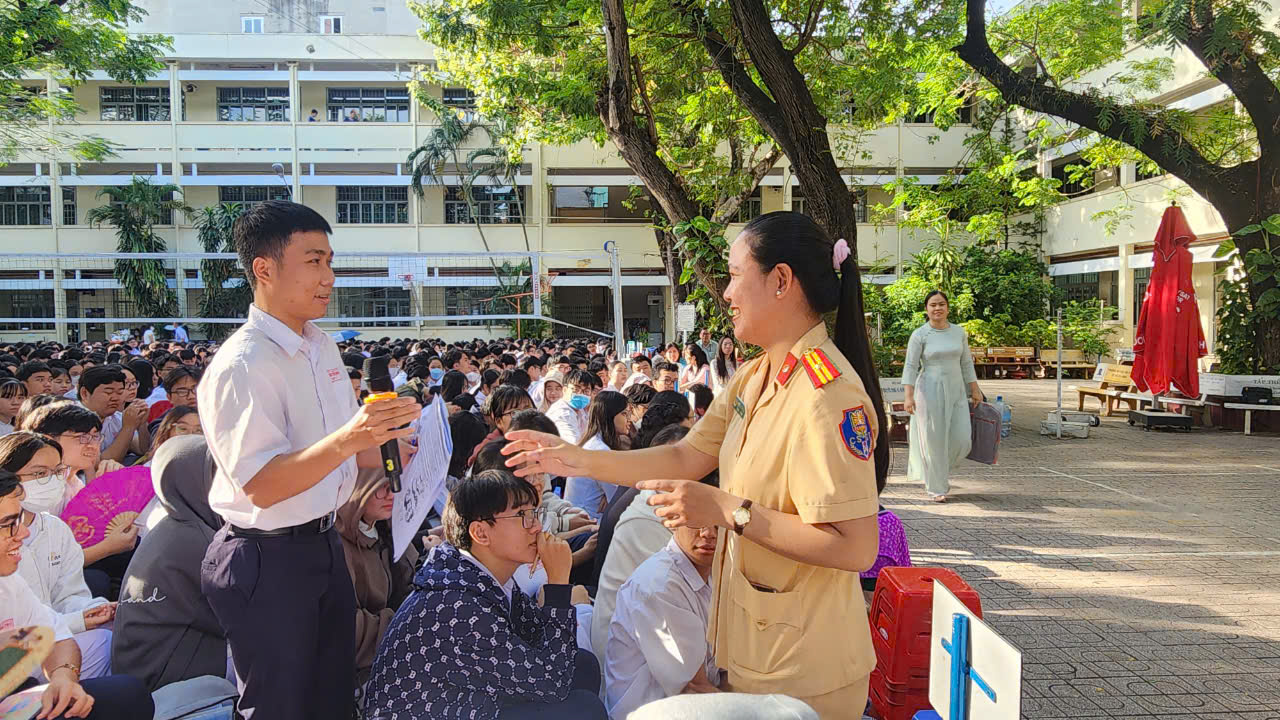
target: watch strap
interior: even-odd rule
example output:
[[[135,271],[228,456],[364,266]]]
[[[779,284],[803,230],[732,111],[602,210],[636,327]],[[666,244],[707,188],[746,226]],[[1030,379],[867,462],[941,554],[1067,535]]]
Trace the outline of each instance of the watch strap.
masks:
[[[744,523],[739,523],[735,517],[734,524],[734,532],[738,535],[742,535],[744,528]],[[749,511],[752,505],[752,500],[746,498],[740,506],[740,508]]]

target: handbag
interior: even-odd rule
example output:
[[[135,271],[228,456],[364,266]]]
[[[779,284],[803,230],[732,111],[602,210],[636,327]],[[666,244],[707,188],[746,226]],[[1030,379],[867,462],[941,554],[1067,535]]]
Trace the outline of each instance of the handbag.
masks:
[[[991,465],[997,464],[1002,420],[1000,413],[992,404],[984,402],[970,408],[971,432],[971,449],[966,459]]]

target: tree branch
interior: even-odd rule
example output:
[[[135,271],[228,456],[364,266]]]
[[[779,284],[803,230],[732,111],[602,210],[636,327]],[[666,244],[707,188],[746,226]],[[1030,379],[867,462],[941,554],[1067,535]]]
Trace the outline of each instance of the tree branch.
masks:
[[[1184,44],[1206,67],[1210,73],[1230,89],[1254,123],[1263,155],[1268,155],[1277,150],[1277,144],[1280,139],[1280,90],[1261,66],[1252,50],[1246,44],[1238,55],[1213,54],[1208,46],[1214,35],[1214,20],[1212,4],[1206,0],[1192,3],[1186,17],[1188,31]]]
[[[754,192],[761,181],[773,168],[782,154],[781,149],[774,144],[764,156],[753,164],[750,169],[751,182],[747,188],[742,192],[727,198],[714,210],[711,220],[716,223],[727,224],[736,214],[742,205]]]
[[[823,5],[822,0],[813,0],[808,11],[804,27],[800,33],[798,43],[789,52],[794,57],[800,54],[809,43],[812,38],[817,27]]]
[[[642,104],[646,111],[647,125],[650,139],[656,148],[659,142],[659,138],[656,126],[656,119],[643,75],[639,55],[632,56],[633,71],[635,76],[635,82]]]
[[[1096,94],[1074,92],[1051,86],[1042,79],[1025,77],[1016,72],[995,54],[988,41],[985,14],[986,0],[966,0],[966,35],[964,41],[952,49],[962,60],[990,82],[1007,101],[1031,110],[1055,116],[1134,147],[1212,202],[1223,195],[1224,185],[1239,188],[1246,182],[1245,173],[1252,172],[1243,165],[1226,168],[1210,163],[1182,133],[1168,126],[1165,111],[1145,109],[1133,104],[1120,105]],[[1121,112],[1140,115],[1146,131],[1139,138],[1119,116]],[[1152,128],[1159,128],[1159,133],[1151,132]],[[1113,115],[1111,122],[1103,119]]]

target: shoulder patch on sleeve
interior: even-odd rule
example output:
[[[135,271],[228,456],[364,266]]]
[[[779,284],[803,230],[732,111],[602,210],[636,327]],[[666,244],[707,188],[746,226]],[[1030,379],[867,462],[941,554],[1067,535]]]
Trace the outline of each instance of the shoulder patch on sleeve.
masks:
[[[839,428],[842,440],[851,454],[860,459],[867,460],[871,457],[873,446],[873,440],[869,420],[863,405],[844,410],[842,421]]]
[[[816,348],[804,353],[802,363],[809,377],[815,388],[820,388],[840,377],[841,373],[830,360],[822,350]]]

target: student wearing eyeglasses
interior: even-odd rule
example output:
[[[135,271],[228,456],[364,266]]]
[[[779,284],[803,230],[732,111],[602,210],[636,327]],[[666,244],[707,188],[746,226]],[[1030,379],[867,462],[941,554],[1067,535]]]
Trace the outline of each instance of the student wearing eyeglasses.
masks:
[[[375,657],[364,710],[366,717],[396,717],[405,720],[464,716],[478,720],[515,720],[531,718],[574,718],[578,720],[604,720],[607,716],[599,696],[599,665],[588,651],[578,651],[569,577],[572,561],[569,546],[553,534],[543,532],[536,489],[504,470],[488,470],[461,481],[452,491],[443,516],[446,542],[434,548],[414,578],[415,590],[395,614]],[[519,591],[513,576],[521,565],[541,562],[549,577],[538,601]]]
[[[155,713],[152,697],[137,679],[127,676],[114,676],[81,680],[83,658],[71,631],[59,615],[40,601],[19,571],[24,543],[31,533],[22,520],[24,512],[21,503],[24,496],[21,481],[9,470],[0,470],[0,627],[15,630],[32,626],[52,627],[55,642],[52,650],[40,666],[48,685],[39,695],[43,718],[86,718],[90,720],[110,720],[150,717]],[[18,691],[39,685],[35,679],[29,679]]]
[[[74,634],[82,654],[81,676],[87,678],[109,674],[112,631],[106,627],[114,617],[116,604],[92,595],[84,579],[84,555],[71,530],[61,519],[43,510],[40,500],[47,489],[59,494],[58,485],[65,483],[67,468],[61,461],[61,447],[49,437],[26,431],[20,431],[0,439],[0,468],[16,473],[24,489],[22,521],[30,534],[25,543],[19,572],[42,602],[54,610]]]
[[[59,516],[69,500],[99,476],[121,468],[120,463],[110,460],[100,460],[101,422],[94,412],[74,403],[59,401],[40,407],[24,418],[20,429],[46,435],[56,441],[61,448],[63,469],[54,474],[61,476],[62,496],[58,498],[56,490],[43,489],[39,500],[27,500],[34,508]],[[137,525],[130,525],[125,529],[108,533],[104,540],[84,549],[85,567],[100,571],[99,577],[89,582],[96,592],[110,599],[118,594],[118,583],[123,576],[129,557],[138,537]],[[116,588],[113,592],[104,583]]]

